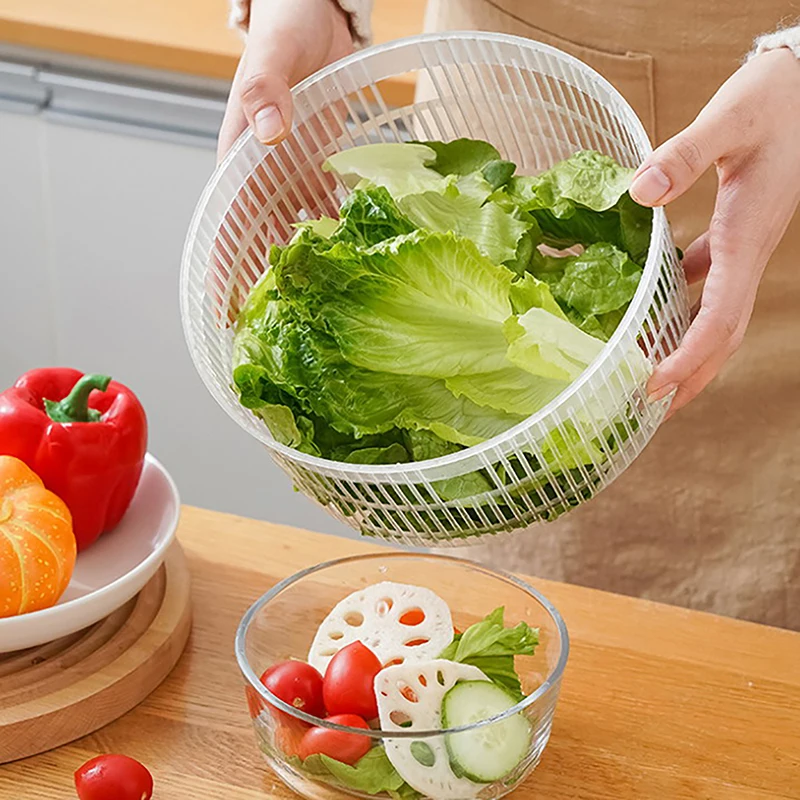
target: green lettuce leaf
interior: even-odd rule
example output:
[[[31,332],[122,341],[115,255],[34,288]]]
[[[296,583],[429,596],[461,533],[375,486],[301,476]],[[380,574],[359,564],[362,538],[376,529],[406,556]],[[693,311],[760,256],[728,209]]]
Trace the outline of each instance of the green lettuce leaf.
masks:
[[[581,255],[567,259],[562,276],[553,289],[555,296],[585,317],[592,315],[600,315],[620,309],[627,305],[633,297],[640,282],[642,270],[628,255],[609,244],[595,244],[588,247]]]
[[[500,159],[487,163],[481,170],[481,174],[494,191],[507,184],[516,172],[516,165],[512,162]]]
[[[421,376],[399,375],[360,368],[347,361],[333,338],[302,321],[292,326],[285,325],[280,335],[286,351],[286,370],[305,407],[316,417],[324,419],[336,430],[356,438],[389,432],[395,428],[431,430],[447,441],[469,446],[493,437],[521,421],[523,417],[479,406],[465,397],[457,398],[446,386],[443,380]]]
[[[611,241],[631,256],[636,263],[643,266],[645,264],[651,238],[653,217],[653,209],[637,204],[627,192],[620,199],[615,208],[619,212],[620,235],[618,241]]]
[[[508,291],[514,274],[484,257],[469,240],[450,234],[436,234],[420,231],[393,239],[363,252],[341,242],[324,250],[303,238],[275,255],[273,266],[279,291],[307,321],[324,320],[326,330],[333,336],[344,358],[353,365],[380,372],[437,378],[491,370],[503,364],[506,346],[502,325],[511,313]]]
[[[616,208],[605,212],[596,212],[572,204],[568,204],[561,209],[563,216],[557,216],[552,209],[542,209],[530,212],[539,226],[543,243],[558,250],[565,250],[576,245],[586,246],[599,242],[608,242],[621,244],[619,214]]]
[[[443,176],[430,166],[437,161],[437,154],[430,146],[414,143],[377,143],[346,149],[332,156],[323,164],[323,171],[335,171],[349,188],[357,188],[362,181],[386,188],[394,199],[398,200],[406,195],[430,191],[443,191],[454,182],[452,178]]]
[[[540,358],[530,362],[513,362],[510,357],[520,345],[511,342],[503,365],[491,371],[478,374],[457,375],[447,378],[446,385],[458,397],[463,396],[482,406],[491,406],[501,411],[526,417],[538,411],[558,396],[570,384],[559,364],[544,364]],[[567,323],[568,328],[573,328],[553,296],[547,284],[529,274],[511,284],[509,295],[515,315],[524,315],[534,307],[543,311],[540,321],[546,327],[557,325],[559,320]],[[505,334],[513,339],[519,338],[517,316],[509,318],[504,324]],[[557,359],[563,358],[558,352]],[[570,361],[570,369],[574,368]]]
[[[317,219],[308,220],[294,224],[293,227],[299,231],[307,230],[316,236],[325,239],[329,239],[335,232],[339,225],[339,220],[324,216]]]
[[[512,306],[516,314],[523,314],[533,307],[541,308],[562,319],[567,320],[566,316],[553,295],[550,284],[546,281],[541,280],[531,273],[527,273],[511,285],[509,294]]]
[[[383,447],[366,447],[352,450],[343,456],[340,460],[348,463],[367,464],[389,464],[404,463],[410,461],[408,451],[401,443],[393,443]]]
[[[501,160],[500,153],[490,144],[485,141],[461,138],[450,142],[432,141],[421,141],[414,144],[423,145],[434,151],[436,157],[426,165],[443,176],[454,175],[462,176],[481,171],[485,167],[491,163]]]
[[[382,187],[377,186],[354,190],[345,200],[340,209],[340,220],[335,230],[327,238],[334,242],[343,242],[368,247],[397,236],[410,233],[416,229],[415,225],[401,213],[388,191]]]
[[[371,795],[386,793],[409,800],[420,795],[408,786],[390,762],[383,747],[375,746],[352,766],[333,759],[324,754],[313,754],[303,761],[297,755],[288,759],[290,765],[317,778],[333,778],[334,782],[355,791]]]
[[[627,306],[604,314],[584,316],[573,309],[567,309],[567,317],[582,330],[590,335],[603,341],[608,341],[618,326],[624,316]]]
[[[527,215],[527,220],[531,226],[528,229],[520,238],[517,244],[517,249],[513,258],[504,262],[506,266],[518,275],[524,275],[531,267],[532,262],[538,255],[540,251],[536,247],[543,242],[543,235],[536,219],[532,215]],[[506,208],[501,203],[500,206]]]
[[[540,175],[513,177],[506,188],[496,195],[497,202],[514,205],[531,214],[541,229],[543,243],[557,249],[566,249],[578,244],[586,246],[600,242],[610,243],[627,252],[637,264],[644,264],[649,246],[653,211],[634,202],[627,191],[634,171],[619,165],[611,158],[592,151],[580,151]]]
[[[551,379],[571,382],[577,378],[602,350],[603,343],[582,331],[569,322],[540,308],[531,308],[521,316],[509,318],[504,327],[509,344],[507,357],[510,362],[532,374]]]
[[[469,446],[493,437],[521,421],[520,416],[481,407],[464,397],[456,398],[442,380],[416,376],[396,375],[361,368],[347,361],[334,338],[303,318],[286,298],[275,299],[276,272],[267,272],[267,277],[252,290],[239,318],[234,343],[234,382],[242,403],[263,418],[278,441],[316,455],[336,454],[337,460],[368,459],[370,463],[390,463],[388,459],[407,460],[398,447],[391,447],[398,439],[371,441],[364,437],[387,434],[398,428],[433,430],[445,440]],[[349,246],[337,243],[330,250],[347,250]],[[364,448],[373,452],[348,455]],[[332,437],[331,428],[342,436]]]
[[[314,426],[312,421],[304,415],[290,396],[280,391],[270,379],[268,371],[262,365],[252,364],[241,364],[234,369],[234,385],[238,392],[240,401],[243,406],[251,410],[265,422],[275,440],[282,444],[313,455],[320,455],[320,451],[314,441]]]
[[[444,233],[451,231],[472,241],[484,255],[497,265],[516,258],[518,243],[531,226],[530,222],[520,220],[497,204],[491,202],[483,204],[474,196],[460,193],[452,187],[444,193],[428,192],[406,196],[400,202],[403,211],[418,227]]]
[[[535,375],[509,362],[505,366],[499,369],[476,375],[464,375],[451,377],[446,380],[446,386],[457,398],[465,398],[480,406],[495,408],[499,412],[517,416],[521,420],[537,412],[561,394],[569,386],[569,381]]]
[[[496,488],[481,471],[475,471],[462,475],[433,482],[432,486],[442,500],[446,501],[470,498]],[[462,448],[444,440],[429,431],[420,430],[407,432],[406,441],[413,461],[420,461],[438,458],[457,452]]]
[[[531,627],[523,621],[511,628],[504,627],[504,606],[493,611],[482,621],[471,626],[462,634],[457,634],[452,641],[438,657],[475,666],[482,670],[489,679],[506,689],[519,700],[524,698],[519,678],[514,667],[514,655],[533,655],[539,642],[539,630]]]
[[[620,165],[611,157],[592,151],[583,150],[577,152],[565,160],[558,163],[538,176],[514,178],[511,193],[526,210],[551,209],[559,216],[571,205],[577,204],[596,212],[601,212],[612,208],[629,189],[634,170]]]

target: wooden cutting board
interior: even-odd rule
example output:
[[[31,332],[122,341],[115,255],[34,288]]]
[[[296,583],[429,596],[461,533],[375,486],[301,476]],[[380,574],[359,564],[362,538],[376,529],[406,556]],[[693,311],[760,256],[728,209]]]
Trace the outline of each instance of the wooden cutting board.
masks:
[[[36,648],[0,656],[0,764],[42,752],[72,741],[92,732],[123,715],[149,695],[169,674],[183,651],[191,629],[191,611],[189,569],[182,550],[176,542],[169,551],[162,567],[136,597],[105,619],[85,630]]]

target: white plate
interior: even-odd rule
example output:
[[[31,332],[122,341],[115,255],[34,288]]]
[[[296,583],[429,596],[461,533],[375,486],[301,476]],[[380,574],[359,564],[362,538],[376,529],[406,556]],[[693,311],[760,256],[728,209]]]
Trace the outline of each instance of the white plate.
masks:
[[[122,606],[136,594],[156,572],[174,538],[180,511],[179,493],[171,477],[159,462],[148,453],[140,482],[132,502],[121,523],[112,531],[102,536],[87,550],[79,554],[71,581],[60,601],[51,608],[0,620],[0,654],[41,645],[83,629],[101,620]]]

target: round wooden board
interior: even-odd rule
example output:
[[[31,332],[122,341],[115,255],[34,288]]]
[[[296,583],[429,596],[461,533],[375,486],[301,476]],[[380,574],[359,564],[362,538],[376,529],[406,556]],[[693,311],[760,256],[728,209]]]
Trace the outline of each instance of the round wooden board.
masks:
[[[166,677],[175,665],[184,649],[191,629],[191,603],[189,569],[183,552],[177,542],[172,545],[161,568],[136,597],[105,619],[85,630],[36,648],[0,656],[0,764],[37,754],[72,741],[93,732],[124,714],[148,696]]]

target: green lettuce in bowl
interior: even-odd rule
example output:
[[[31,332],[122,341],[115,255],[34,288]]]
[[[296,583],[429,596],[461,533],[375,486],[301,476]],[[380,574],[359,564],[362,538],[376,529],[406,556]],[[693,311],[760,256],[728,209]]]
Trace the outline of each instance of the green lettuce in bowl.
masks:
[[[583,150],[538,176],[515,176],[515,167],[486,142],[463,139],[448,143],[422,142],[367,145],[340,152],[325,163],[350,189],[336,219],[325,218],[299,223],[291,242],[271,248],[269,268],[249,296],[236,325],[233,382],[242,404],[262,419],[278,442],[313,456],[353,464],[395,464],[437,458],[486,441],[510,429],[554,400],[594,361],[618,325],[638,287],[649,244],[653,212],[633,202],[628,192],[633,171],[598,153]],[[622,444],[634,423],[615,398],[627,389],[594,396],[595,414],[549,433],[540,451],[550,478],[519,482],[530,471],[513,458],[493,471],[479,470],[434,483],[435,500],[458,501],[477,515],[506,478],[516,485],[515,492],[540,494],[553,519],[565,510],[554,501],[564,494],[560,481],[574,484],[579,476],[591,493],[596,465]],[[636,347],[621,380],[633,387],[646,379],[651,365]],[[424,499],[430,488],[394,486],[398,503]],[[414,520],[386,519],[387,526],[407,528]],[[617,419],[598,431],[592,419]],[[458,528],[446,513],[436,524]],[[350,514],[346,500],[337,499],[340,513]],[[510,507],[503,501],[511,521],[520,511]]]

